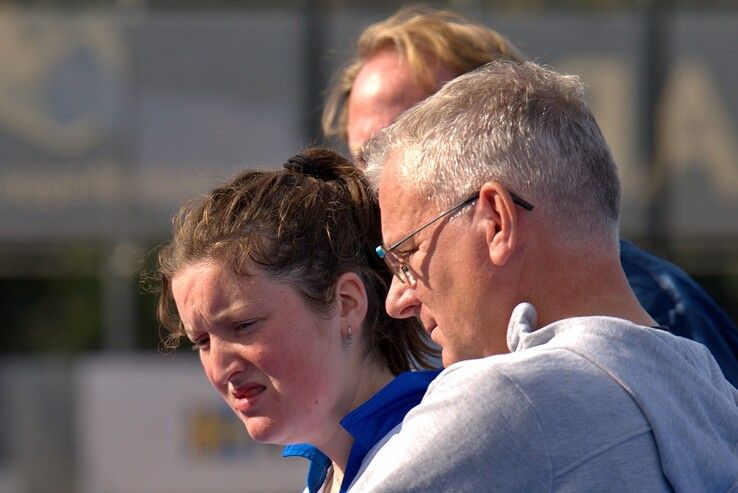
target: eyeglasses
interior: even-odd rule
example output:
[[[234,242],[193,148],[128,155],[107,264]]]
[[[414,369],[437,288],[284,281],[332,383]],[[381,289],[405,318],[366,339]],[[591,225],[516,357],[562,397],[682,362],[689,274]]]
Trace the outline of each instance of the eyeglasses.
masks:
[[[382,245],[377,246],[375,250],[378,257],[384,260],[391,272],[403,283],[414,284],[415,279],[408,264],[404,255],[395,253],[394,250],[402,244],[426,228],[443,218],[455,212],[478,199],[480,190],[429,221],[411,232],[387,248]],[[514,203],[526,210],[532,211],[535,206],[510,191],[510,195]]]

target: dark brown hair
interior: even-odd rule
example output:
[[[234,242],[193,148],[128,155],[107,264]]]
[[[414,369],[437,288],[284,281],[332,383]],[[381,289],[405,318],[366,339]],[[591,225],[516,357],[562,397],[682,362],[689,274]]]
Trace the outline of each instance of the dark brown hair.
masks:
[[[362,333],[365,349],[396,374],[414,367],[431,367],[430,360],[437,353],[427,343],[417,319],[392,319],[385,313],[384,304],[392,274],[374,253],[375,246],[381,243],[381,235],[378,203],[361,171],[331,150],[314,148],[292,158],[278,171],[248,170],[202,198],[185,204],[173,218],[173,239],[160,250],[158,259],[159,299],[157,315],[166,332],[162,337],[163,346],[171,349],[177,347],[184,334],[171,294],[171,279],[185,266],[204,260],[218,260],[241,275],[249,275],[249,269],[257,266],[270,276],[291,284],[316,312],[329,313],[335,305],[335,286],[340,275],[351,271],[362,277],[369,304]]]

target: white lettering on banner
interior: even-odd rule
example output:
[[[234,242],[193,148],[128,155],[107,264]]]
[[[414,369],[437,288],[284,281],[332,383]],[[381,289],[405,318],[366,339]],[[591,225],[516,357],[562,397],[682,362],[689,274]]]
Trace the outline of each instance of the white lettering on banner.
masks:
[[[653,184],[663,184],[665,174],[677,179],[697,167],[707,179],[709,187],[723,201],[734,204],[738,199],[738,129],[729,114],[728,106],[709,66],[693,58],[686,57],[677,60],[672,70],[668,73],[659,107],[659,120],[661,128],[657,143],[659,158]],[[579,74],[587,87],[587,98],[618,163],[625,201],[644,200],[648,183],[642,156],[637,155],[635,128],[635,112],[634,69],[619,57],[570,57],[555,64],[558,71]]]
[[[104,159],[99,161],[52,167],[42,167],[31,165],[18,165],[0,171],[0,205],[4,208],[17,208],[32,212],[65,208],[83,205],[94,208],[112,205],[123,198],[124,189],[121,185],[129,175],[111,160]],[[127,199],[133,198],[129,190],[125,195]]]
[[[670,73],[665,86],[659,116],[663,131],[659,137],[660,158],[657,164],[657,184],[663,182],[664,173],[668,173],[669,179],[680,178],[694,168],[699,168],[702,175],[708,180],[708,184],[717,197],[730,204],[738,205],[738,129],[728,113],[727,106],[709,67],[705,63],[692,58],[683,58],[678,61]]]
[[[556,63],[556,70],[566,73],[577,74],[586,85],[586,98],[611,149],[618,167],[623,193],[623,201],[632,207],[640,208],[645,205],[647,182],[644,175],[643,156],[638,155],[636,134],[632,130],[636,128],[635,93],[634,86],[635,72],[632,66],[622,57],[612,56],[592,56],[584,57],[578,56],[565,58]]]
[[[169,207],[173,211],[180,202],[196,193],[201,193],[227,178],[218,174],[197,173],[197,169],[204,166],[188,163],[182,165],[180,169],[169,169],[162,165],[154,165],[140,177],[135,169],[125,168],[111,158],[56,166],[16,165],[0,170],[0,207],[21,209],[30,212],[57,210],[81,206],[95,208],[136,203],[145,207]]]

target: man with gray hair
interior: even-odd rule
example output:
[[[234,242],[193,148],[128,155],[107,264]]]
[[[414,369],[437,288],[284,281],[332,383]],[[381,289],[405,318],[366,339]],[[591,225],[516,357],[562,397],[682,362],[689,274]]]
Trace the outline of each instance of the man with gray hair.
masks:
[[[445,371],[431,384],[421,404],[410,412],[391,438],[375,447],[373,460],[352,485],[352,491],[390,492],[433,491],[738,491],[738,391],[726,381],[706,347],[667,332],[641,307],[628,284],[619,260],[619,186],[615,162],[594,118],[584,102],[582,85],[576,77],[561,75],[532,63],[494,62],[450,82],[377,135],[367,146],[368,171],[378,189],[384,244],[376,249],[396,275],[386,302],[392,317],[419,317],[430,336],[441,348]]]
[[[367,27],[358,38],[355,49],[355,57],[338,73],[328,94],[323,117],[323,126],[326,136],[340,136],[353,154],[357,165],[363,166],[361,149],[365,141],[379,129],[392,123],[400,114],[439,89],[446,81],[497,59],[523,61],[523,57],[510,40],[497,31],[452,12],[423,7],[404,7],[388,18]],[[656,321],[672,333],[698,341],[706,345],[716,359],[727,379],[738,387],[738,329],[716,302],[682,269],[621,239],[620,258],[626,276],[640,303]]]

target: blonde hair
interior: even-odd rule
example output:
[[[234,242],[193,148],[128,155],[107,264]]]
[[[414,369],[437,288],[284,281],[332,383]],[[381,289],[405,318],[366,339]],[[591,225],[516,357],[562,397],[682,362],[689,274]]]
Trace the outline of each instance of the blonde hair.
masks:
[[[414,77],[419,85],[430,90],[436,85],[428,59],[433,58],[445,65],[458,75],[468,72],[495,59],[503,58],[521,62],[523,58],[519,51],[507,38],[495,31],[479,24],[474,24],[464,17],[453,12],[415,6],[401,9],[394,15],[365,29],[357,41],[355,58],[337,75],[328,94],[322,117],[323,132],[327,137],[338,136],[346,142],[347,138],[347,103],[355,80],[359,72],[368,59],[381,50],[390,47],[395,49],[409,66]]]

